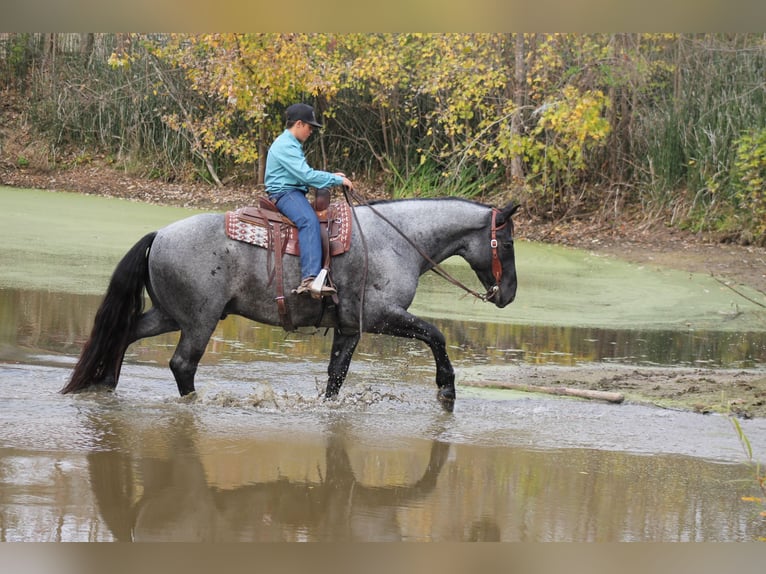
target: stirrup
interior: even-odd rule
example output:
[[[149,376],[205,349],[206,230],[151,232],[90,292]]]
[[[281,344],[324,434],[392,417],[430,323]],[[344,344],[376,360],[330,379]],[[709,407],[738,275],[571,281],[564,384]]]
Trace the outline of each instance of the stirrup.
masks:
[[[328,270],[324,267],[310,285],[310,290],[312,297],[317,298],[317,299],[326,296],[332,296],[337,294],[337,290],[331,285],[327,284],[328,274]]]

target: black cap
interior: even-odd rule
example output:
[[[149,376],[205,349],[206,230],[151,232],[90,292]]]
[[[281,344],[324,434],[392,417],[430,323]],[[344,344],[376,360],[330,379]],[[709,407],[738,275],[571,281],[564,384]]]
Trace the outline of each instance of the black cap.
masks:
[[[297,103],[287,107],[286,114],[287,121],[302,121],[318,128],[323,126],[316,120],[313,107],[303,103]]]

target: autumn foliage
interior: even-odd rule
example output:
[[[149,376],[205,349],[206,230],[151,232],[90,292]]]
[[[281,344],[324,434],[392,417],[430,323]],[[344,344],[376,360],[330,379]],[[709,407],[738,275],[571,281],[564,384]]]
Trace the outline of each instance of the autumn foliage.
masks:
[[[282,113],[288,104],[301,100],[314,105],[326,128],[309,142],[308,153],[313,165],[344,171],[392,196],[428,195],[513,196],[523,201],[528,211],[546,217],[564,217],[637,205],[648,217],[670,212],[674,223],[692,227],[747,231],[749,240],[758,241],[766,226],[766,206],[759,186],[766,164],[761,148],[766,112],[762,75],[766,46],[761,35],[424,33],[356,34],[304,33],[219,34],[79,34],[6,34],[0,37],[0,84],[29,93],[30,119],[54,146],[78,145],[109,156],[119,167],[170,180],[200,178],[219,184],[236,179],[261,184],[267,146],[283,128]]]

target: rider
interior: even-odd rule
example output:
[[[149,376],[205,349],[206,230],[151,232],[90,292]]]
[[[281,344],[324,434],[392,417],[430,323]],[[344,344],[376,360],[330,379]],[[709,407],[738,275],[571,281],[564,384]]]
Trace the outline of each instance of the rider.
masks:
[[[297,227],[299,237],[302,279],[300,284],[292,293],[311,293],[311,284],[322,268],[322,249],[319,220],[307,197],[309,186],[320,189],[341,185],[353,188],[352,182],[341,172],[332,173],[312,169],[306,161],[302,146],[316,128],[323,127],[316,120],[313,107],[303,103],[297,103],[287,107],[285,130],[278,136],[269,149],[266,162],[265,177],[265,186],[270,199],[275,203],[279,211],[292,221]],[[321,296],[333,295],[336,291],[332,286],[324,284],[321,290]]]

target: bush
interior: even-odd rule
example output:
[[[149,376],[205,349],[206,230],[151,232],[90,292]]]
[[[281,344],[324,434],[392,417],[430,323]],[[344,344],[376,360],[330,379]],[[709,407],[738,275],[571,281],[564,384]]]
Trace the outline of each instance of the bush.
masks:
[[[763,244],[766,231],[766,127],[759,130],[750,131],[739,138],[736,142],[736,153],[734,163],[734,178],[733,182],[737,211],[743,214],[745,230],[751,232],[757,242]]]

